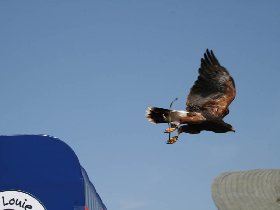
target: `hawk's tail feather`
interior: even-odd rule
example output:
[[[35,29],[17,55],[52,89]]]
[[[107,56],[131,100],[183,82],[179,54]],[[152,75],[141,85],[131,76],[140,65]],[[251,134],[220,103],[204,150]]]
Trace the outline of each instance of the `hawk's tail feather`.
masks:
[[[146,118],[147,118],[149,122],[154,123],[180,123],[180,119],[181,117],[185,117],[187,116],[187,112],[185,111],[180,111],[167,109],[163,108],[155,107],[148,107],[146,111]]]
[[[169,122],[167,118],[168,117],[171,110],[162,108],[154,107],[148,107],[146,111],[146,118],[147,118],[149,122],[154,123],[167,123]]]

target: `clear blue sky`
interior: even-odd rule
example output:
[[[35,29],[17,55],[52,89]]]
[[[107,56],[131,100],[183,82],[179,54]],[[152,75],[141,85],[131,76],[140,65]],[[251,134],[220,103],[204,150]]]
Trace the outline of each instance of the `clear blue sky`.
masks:
[[[62,139],[74,149],[109,210],[168,210],[177,209],[212,210],[216,209],[211,197],[211,183],[216,176],[225,171],[265,168],[279,168],[280,126],[279,117],[280,90],[279,86],[280,68],[280,1],[243,0],[229,1],[215,0],[211,1],[159,0],[98,0],[86,1],[70,0],[50,1],[32,0],[24,1],[0,0],[0,76],[1,112],[0,126],[2,135],[25,134],[49,134]],[[206,48],[213,49],[221,64],[228,68],[237,83],[237,97],[230,107],[231,113],[224,119],[235,127],[237,133],[219,134],[205,132],[199,135],[182,135],[179,142],[173,145],[166,145],[167,136],[162,133],[166,126],[149,124],[144,117],[146,107],[152,105],[166,107],[176,97],[180,98],[173,106],[178,109],[184,109],[186,95],[196,79],[201,57]]]

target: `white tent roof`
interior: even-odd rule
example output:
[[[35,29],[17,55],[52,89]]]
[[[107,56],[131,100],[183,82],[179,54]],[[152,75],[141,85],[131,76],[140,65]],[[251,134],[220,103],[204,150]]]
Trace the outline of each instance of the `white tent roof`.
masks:
[[[280,170],[250,170],[252,171],[231,172],[227,172],[222,174],[215,179],[212,186],[212,194],[213,198],[218,210],[280,210]]]

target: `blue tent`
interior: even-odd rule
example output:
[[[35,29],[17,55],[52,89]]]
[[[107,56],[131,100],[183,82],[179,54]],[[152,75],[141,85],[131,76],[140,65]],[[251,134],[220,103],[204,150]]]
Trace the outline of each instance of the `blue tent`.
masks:
[[[38,204],[28,204],[33,198],[39,202],[44,210],[106,210],[106,208],[87,175],[85,170],[81,166],[77,157],[72,149],[62,141],[57,138],[44,135],[18,135],[16,136],[0,136],[0,166],[1,170],[0,179],[0,201],[1,205],[6,205],[5,208],[20,207],[25,210],[29,209]],[[17,193],[24,197],[17,198]]]

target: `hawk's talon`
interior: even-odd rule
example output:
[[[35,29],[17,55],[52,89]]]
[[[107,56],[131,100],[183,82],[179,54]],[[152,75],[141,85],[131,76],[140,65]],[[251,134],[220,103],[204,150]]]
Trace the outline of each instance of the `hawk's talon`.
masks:
[[[167,141],[167,144],[173,144],[178,140],[178,136],[175,136],[171,138]]]
[[[167,128],[164,132],[165,133],[170,133],[176,130],[178,128],[176,127],[169,127],[171,128]]]

